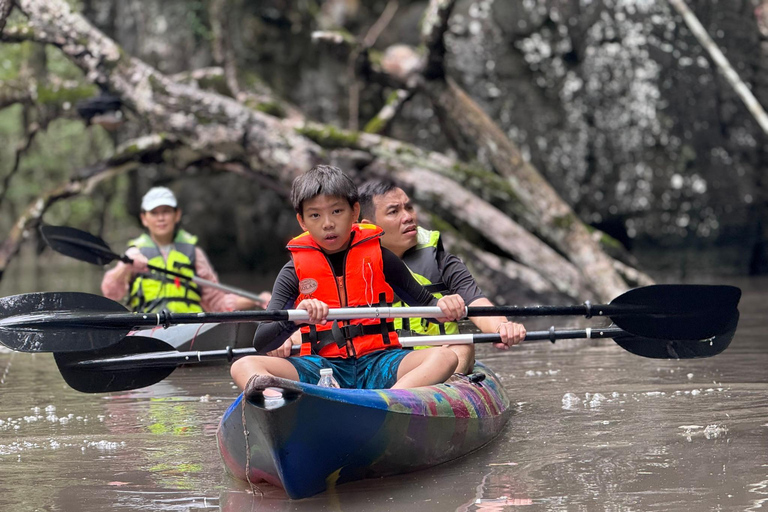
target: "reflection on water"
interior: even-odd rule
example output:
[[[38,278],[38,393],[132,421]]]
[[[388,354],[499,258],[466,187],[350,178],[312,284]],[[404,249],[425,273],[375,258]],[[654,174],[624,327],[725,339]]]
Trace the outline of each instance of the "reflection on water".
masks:
[[[745,288],[740,327],[727,351],[711,359],[674,361],[652,360],[630,355],[609,340],[529,345],[504,353],[480,346],[481,358],[499,373],[516,406],[510,423],[493,444],[454,463],[413,474],[347,484],[330,493],[290,503],[280,489],[262,484],[254,489],[226,475],[216,450],[215,430],[222,412],[236,395],[225,365],[180,368],[159,384],[142,390],[104,395],[83,395],[65,386],[49,354],[25,354],[0,351],[0,510],[74,510],[87,512],[114,509],[153,511],[219,510],[224,511],[386,510],[456,511],[543,510],[761,510],[768,507],[768,385],[764,305],[768,280],[737,284]]]

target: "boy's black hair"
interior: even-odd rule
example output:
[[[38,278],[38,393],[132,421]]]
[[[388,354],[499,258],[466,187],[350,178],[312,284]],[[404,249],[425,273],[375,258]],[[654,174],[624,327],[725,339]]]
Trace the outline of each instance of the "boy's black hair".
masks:
[[[298,214],[303,216],[303,203],[319,195],[337,196],[346,199],[352,208],[358,201],[358,191],[356,186],[349,176],[335,166],[323,165],[316,165],[308,171],[294,179],[291,192],[291,199],[293,207]]]
[[[388,179],[373,179],[364,183],[359,190],[359,197],[361,217],[369,220],[375,223],[375,212],[374,197],[384,195],[399,187],[396,183]]]

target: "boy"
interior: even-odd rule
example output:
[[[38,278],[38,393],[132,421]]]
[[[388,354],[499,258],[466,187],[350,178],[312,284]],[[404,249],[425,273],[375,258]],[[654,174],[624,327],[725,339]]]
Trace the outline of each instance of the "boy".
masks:
[[[395,294],[410,305],[439,306],[444,316],[440,320],[457,320],[464,316],[464,302],[459,295],[450,295],[437,300],[415,280],[399,258],[380,246],[381,229],[373,225],[356,224],[359,214],[358,191],[352,180],[336,167],[319,165],[294,180],[291,196],[298,222],[305,232],[289,242],[292,260],[283,267],[275,282],[269,310],[297,308],[307,311],[310,325],[302,326],[302,356],[285,359],[267,356],[250,356],[232,363],[231,376],[242,390],[253,375],[270,375],[313,384],[319,382],[319,369],[331,367],[341,387],[374,389],[420,387],[445,381],[455,370],[459,359],[451,349],[440,347],[433,350],[414,351],[401,349],[392,321],[369,319],[331,322],[327,321],[329,307],[373,306],[393,302]],[[254,346],[264,352],[278,347],[298,328],[292,321],[261,324],[254,338]]]

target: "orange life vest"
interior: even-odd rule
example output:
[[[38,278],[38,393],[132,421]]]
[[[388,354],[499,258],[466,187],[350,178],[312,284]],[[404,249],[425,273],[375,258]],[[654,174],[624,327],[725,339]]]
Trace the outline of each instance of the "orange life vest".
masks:
[[[394,292],[384,278],[382,255],[379,240],[383,232],[379,227],[368,224],[353,224],[350,246],[344,260],[344,275],[336,276],[329,259],[307,231],[290,241],[287,247],[291,253],[299,283],[299,295],[295,304],[311,297],[325,302],[330,308],[382,306],[389,305],[394,301]],[[314,325],[301,327],[302,341],[300,356],[315,353],[326,358],[343,358],[358,357],[380,350],[401,347],[391,319],[356,319],[345,321],[330,321],[325,325]]]

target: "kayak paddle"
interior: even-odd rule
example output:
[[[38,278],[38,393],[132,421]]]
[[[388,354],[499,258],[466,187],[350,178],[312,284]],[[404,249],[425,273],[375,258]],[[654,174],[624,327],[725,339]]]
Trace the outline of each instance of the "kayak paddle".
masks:
[[[127,336],[118,343],[103,349],[86,352],[71,352],[54,354],[58,368],[67,384],[75,390],[87,393],[96,393],[136,389],[154,384],[166,378],[180,365],[225,360],[229,361],[258,353],[254,348],[180,352],[167,343],[158,339],[139,336]],[[620,346],[631,353],[648,358],[683,359],[710,357],[720,353],[729,345],[735,332],[735,322],[732,329],[725,333],[705,340],[661,340],[634,336],[619,328],[564,330],[535,331],[527,333],[525,341],[555,341],[560,339],[611,338]],[[457,335],[403,337],[399,339],[403,346],[461,344],[499,342],[499,334],[461,334]]]
[[[244,311],[213,313],[131,313],[121,304],[98,295],[76,292],[38,292],[0,298],[0,343],[14,350],[25,352],[74,352],[101,349],[118,342],[133,328],[179,324],[217,322],[290,321],[301,323],[309,319],[305,310]],[[703,339],[726,333],[738,314],[737,307],[741,292],[737,287],[704,285],[654,285],[627,291],[609,304],[565,306],[503,306],[467,308],[466,316],[558,316],[577,315],[610,317],[617,326],[637,336],[673,340]],[[394,308],[388,307],[357,307],[332,309],[327,319],[439,317],[443,314],[438,307]]]
[[[79,260],[102,266],[106,265],[113,261],[118,260],[131,265],[134,261],[127,256],[118,254],[112,251],[104,240],[85,231],[70,227],[64,226],[40,225],[40,231],[45,242],[55,251]],[[264,307],[265,303],[264,299],[253,293],[194,276],[191,277],[168,269],[151,265],[147,265],[151,271],[172,276],[184,281],[191,281],[199,285],[214,288],[250,299]]]

